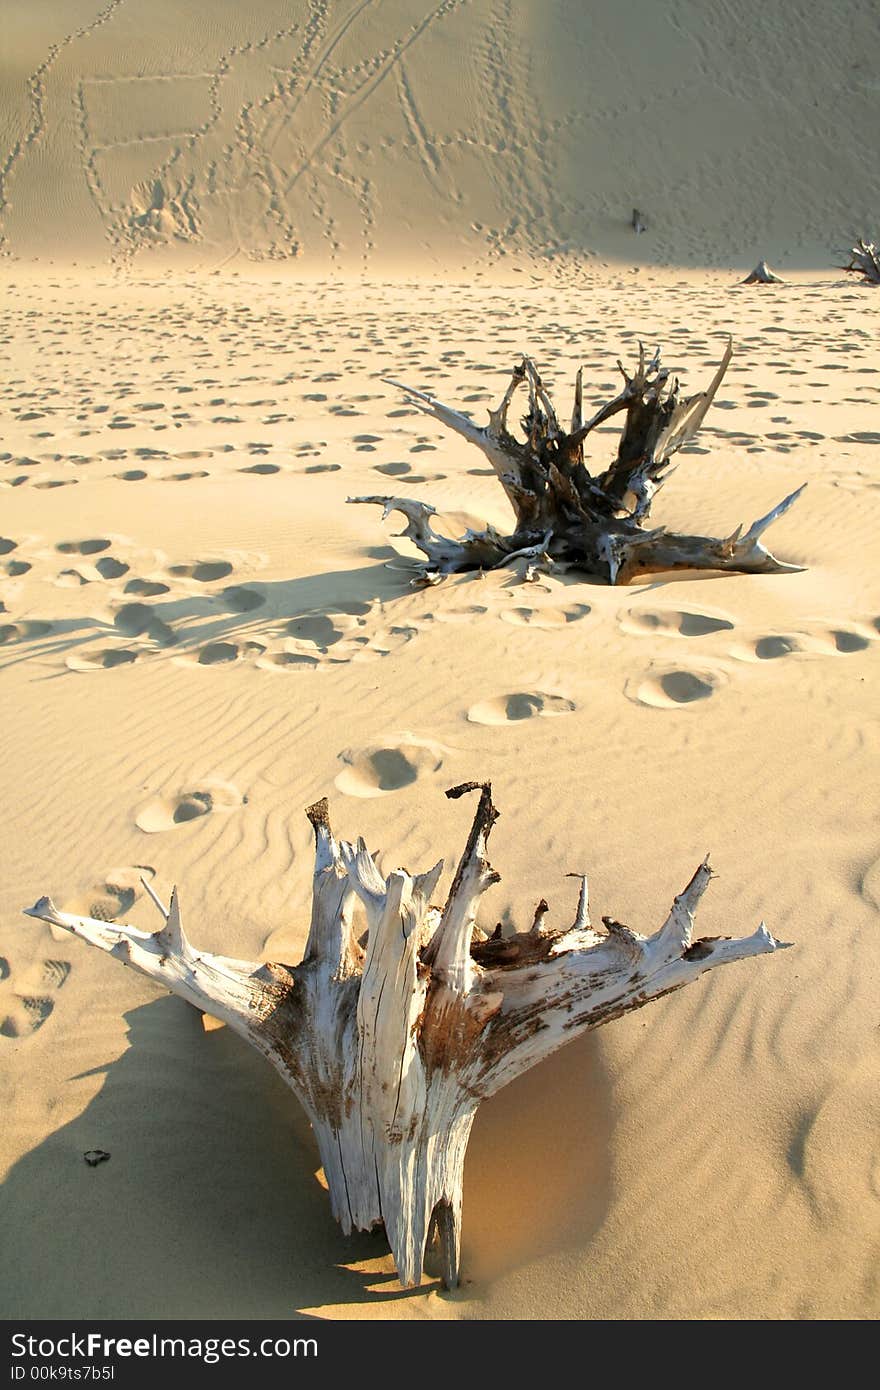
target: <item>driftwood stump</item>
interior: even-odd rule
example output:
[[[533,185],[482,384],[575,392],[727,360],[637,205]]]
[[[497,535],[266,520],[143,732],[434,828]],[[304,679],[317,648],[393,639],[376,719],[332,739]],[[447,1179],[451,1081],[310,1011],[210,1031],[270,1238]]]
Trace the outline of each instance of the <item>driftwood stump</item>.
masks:
[[[624,383],[621,392],[584,421],[582,369],[577,372],[570,429],[564,429],[532,359],[527,357],[515,368],[503,397],[484,427],[417,389],[392,381],[415,405],[485,453],[514,511],[517,525],[507,536],[491,527],[454,539],[444,536],[433,528],[434,507],[416,500],[393,496],[361,496],[348,501],[382,505],[385,515],[397,510],[407,518],[403,533],[427,556],[420,579],[430,583],[454,571],[495,568],[518,560],[579,569],[612,585],[655,572],[686,568],[768,573],[800,569],[776,559],[760,542],[764,532],[799,497],[802,486],[744,531],[741,525],[724,539],[644,528],[655,496],[669,474],[672,456],[697,433],[727,370],[732,354],[731,342],[708,389],[688,398],[679,398],[679,385],[660,364],[659,348],[650,362],[641,344],[638,366],[631,377],[618,362]],[[615,458],[608,467],[594,473],[585,466],[584,443],[591,432],[618,413],[626,415]],[[513,436],[506,423],[512,399],[520,387],[528,391],[528,410],[522,421],[523,439]]]
[[[301,964],[250,963],[194,949],[184,931],[176,889],[167,908],[145,883],[164,920],[156,934],[60,911],[45,896],[26,912],[96,946],[234,1028],[272,1063],[300,1100],[314,1128],[334,1214],[346,1233],[384,1225],[403,1285],[419,1282],[427,1243],[437,1244],[445,1285],[457,1284],[464,1157],[478,1103],[578,1035],[679,988],[716,966],[777,949],[763,922],[748,938],[693,938],[694,913],[712,876],[707,861],[700,865],[658,932],[648,938],[606,916],[595,929],[590,922],[586,876],[582,876],[575,920],[562,931],[547,926],[547,902],[539,901],[530,930],[504,937],[499,926],[488,938],[475,926],[479,899],[500,878],[487,860],[487,841],[497,815],[488,785],[470,783],[450,790],[448,796],[479,792],[477,812],[443,907],[431,905],[444,864],[418,875],[399,868],[383,877],[364,843],[335,840],[324,799],[308,809],[316,844],[311,925]],[[368,931],[359,938],[353,923],[356,899],[364,905]]]
[[[774,273],[769,267],[765,259],[761,259],[748,276],[743,279],[740,283],[745,285],[758,284],[780,284],[784,283],[781,278]]]
[[[849,262],[842,267],[845,271],[862,275],[866,282],[873,285],[880,284],[880,251],[873,242],[867,242],[860,238],[857,243],[851,250]]]

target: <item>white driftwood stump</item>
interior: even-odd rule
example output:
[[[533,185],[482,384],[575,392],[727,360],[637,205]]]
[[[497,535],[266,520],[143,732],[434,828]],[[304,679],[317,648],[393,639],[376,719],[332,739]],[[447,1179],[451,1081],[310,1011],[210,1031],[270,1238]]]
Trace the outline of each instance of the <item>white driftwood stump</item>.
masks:
[[[314,1129],[335,1215],[346,1233],[384,1225],[403,1286],[420,1281],[427,1244],[438,1247],[444,1284],[457,1285],[464,1156],[479,1102],[583,1032],[681,987],[713,967],[778,949],[763,923],[746,939],[693,938],[694,913],[712,876],[707,861],[700,865],[658,932],[648,938],[606,916],[600,929],[590,924],[586,876],[582,876],[575,920],[561,932],[546,927],[547,902],[539,902],[530,930],[504,938],[500,926],[487,938],[475,926],[481,895],[500,878],[487,860],[487,840],[497,815],[488,784],[467,783],[446,793],[452,797],[478,790],[480,804],[443,908],[431,905],[444,864],[418,875],[399,868],[383,878],[362,839],[355,844],[333,838],[326,799],[307,809],[316,840],[311,926],[301,964],[251,963],[198,951],[185,936],[176,889],[167,909],[150,889],[165,921],[156,934],[60,911],[44,896],[26,913],[69,931],[146,975],[236,1030],[268,1058],[300,1099]],[[367,933],[359,941],[352,924],[356,898],[366,909]]]
[[[582,369],[577,372],[570,429],[564,429],[532,359],[524,356],[485,427],[417,389],[390,380],[420,409],[480,449],[487,456],[517,518],[514,532],[505,536],[491,526],[454,540],[437,532],[432,524],[435,508],[416,500],[394,496],[360,496],[349,502],[381,504],[385,516],[396,509],[408,519],[403,533],[427,556],[420,579],[430,583],[453,571],[496,568],[521,558],[533,563],[580,569],[613,585],[654,572],[686,568],[768,573],[800,569],[776,559],[760,542],[765,530],[796,501],[802,486],[744,531],[741,525],[724,539],[644,528],[654,497],[671,472],[671,457],[697,433],[729,365],[733,351],[730,341],[714,378],[705,391],[680,399],[678,383],[660,363],[659,348],[650,362],[641,344],[638,367],[630,377],[618,361],[624,384],[620,393],[584,421]],[[585,465],[584,444],[591,431],[622,411],[625,421],[613,462],[593,474]],[[506,425],[511,401],[519,387],[528,388],[528,411],[522,420],[523,440],[513,435]]]
[[[880,248],[872,242],[866,242],[863,238],[859,238],[855,246],[851,248],[850,259],[846,265],[842,267],[845,271],[862,275],[866,283],[874,285],[880,284]]]
[[[745,285],[760,284],[781,284],[785,282],[769,268],[766,259],[761,259],[747,277],[740,282]]]

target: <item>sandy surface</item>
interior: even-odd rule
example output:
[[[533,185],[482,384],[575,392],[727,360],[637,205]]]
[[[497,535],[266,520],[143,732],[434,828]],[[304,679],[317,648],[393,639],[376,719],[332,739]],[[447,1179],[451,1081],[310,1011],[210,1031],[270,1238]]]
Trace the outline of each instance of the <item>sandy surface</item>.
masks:
[[[635,7],[654,28],[655,81],[628,91],[625,21],[574,25],[575,4],[538,23],[538,8],[469,4],[187,6],[186,24],[120,1],[80,3],[14,9],[2,182],[4,376],[0,465],[0,790],[5,808],[0,885],[0,1077],[4,1317],[721,1318],[875,1317],[880,1310],[878,713],[880,464],[879,294],[833,271],[832,247],[868,226],[855,132],[876,85],[864,64],[865,4],[826,47],[744,5]],[[491,776],[500,810],[486,913],[524,927],[542,893],[561,924],[574,905],[569,871],[590,870],[594,910],[651,931],[709,848],[719,877],[700,910],[703,934],[746,934],[761,920],[796,949],[735,966],[571,1045],[479,1109],[466,1166],[462,1289],[401,1291],[380,1235],[344,1239],[331,1217],[308,1125],[274,1073],[225,1029],[205,1032],[191,1008],[19,910],[47,891],[66,909],[155,926],[140,874],[165,894],[177,882],[195,944],[233,956],[296,960],[305,940],[312,864],[305,805],[328,793],[339,833],[386,846],[383,863],[424,867],[459,850],[469,811],[441,794],[457,781]],[[712,413],[654,508],[658,523],[724,535],[808,481],[807,491],[767,538],[802,574],[674,577],[614,590],[564,575],[524,587],[503,571],[414,591],[395,525],[345,497],[387,491],[424,497],[456,524],[509,519],[484,457],[409,408],[384,375],[427,388],[480,419],[524,349],[566,402],[578,363],[597,402],[643,336],[694,391],[708,381],[732,332],[737,352]],[[782,287],[741,289],[732,270],[765,254],[795,267]],[[803,75],[778,111],[772,55]],[[551,172],[559,213],[528,216]],[[151,220],[137,198],[160,179],[166,201]],[[625,222],[636,201],[657,230],[636,239]],[[574,104],[557,79],[589,72]],[[303,170],[274,198],[270,173]],[[92,1147],[112,1154],[94,1171],[81,1158]]]

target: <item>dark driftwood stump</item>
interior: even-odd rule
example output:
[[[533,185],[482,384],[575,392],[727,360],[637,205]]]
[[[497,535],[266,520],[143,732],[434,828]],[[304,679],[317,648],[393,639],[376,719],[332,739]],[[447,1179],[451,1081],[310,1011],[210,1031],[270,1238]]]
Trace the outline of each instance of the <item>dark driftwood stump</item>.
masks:
[[[435,508],[413,499],[387,496],[361,496],[348,501],[374,503],[402,513],[408,521],[403,533],[428,557],[420,578],[430,583],[454,571],[494,568],[518,560],[579,569],[612,585],[655,572],[686,568],[768,573],[800,569],[778,560],[760,544],[764,531],[791,506],[803,489],[799,488],[744,532],[741,525],[724,539],[645,528],[653,499],[669,474],[671,457],[696,434],[714,398],[733,354],[730,341],[715,376],[706,390],[682,399],[678,383],[660,363],[659,349],[649,362],[641,344],[638,365],[632,376],[617,362],[625,384],[619,394],[584,421],[582,369],[577,372],[570,429],[563,427],[532,359],[526,356],[514,370],[503,397],[485,427],[417,389],[392,381],[420,409],[482,450],[490,462],[515,514],[515,529],[507,536],[491,527],[453,539],[436,532],[432,524]],[[618,413],[625,414],[616,456],[608,467],[594,473],[586,466],[584,444],[591,432]],[[528,409],[522,421],[522,439],[508,429],[507,418],[512,398],[521,387],[528,392]]]

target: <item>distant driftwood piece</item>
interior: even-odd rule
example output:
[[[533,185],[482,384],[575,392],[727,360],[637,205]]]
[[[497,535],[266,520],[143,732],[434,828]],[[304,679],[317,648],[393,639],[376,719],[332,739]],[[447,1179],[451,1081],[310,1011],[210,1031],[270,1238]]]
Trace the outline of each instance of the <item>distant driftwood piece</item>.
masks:
[[[842,268],[846,271],[863,275],[866,281],[871,284],[880,284],[880,252],[873,242],[865,242],[861,237],[851,250],[849,262]]]
[[[562,931],[547,926],[547,902],[540,900],[530,929],[504,938],[500,926],[487,939],[475,926],[480,896],[500,879],[487,860],[487,840],[497,816],[489,785],[469,783],[446,792],[450,797],[479,792],[476,815],[444,905],[431,905],[444,863],[418,875],[399,868],[384,877],[364,843],[335,840],[325,799],[308,808],[316,843],[311,926],[301,964],[253,963],[208,954],[192,947],[184,931],[176,888],[167,908],[148,886],[164,920],[156,934],[60,911],[44,896],[27,914],[70,931],[233,1027],[271,1061],[300,1100],[314,1129],[335,1215],[346,1233],[384,1225],[403,1285],[419,1282],[427,1244],[436,1245],[445,1284],[457,1284],[464,1157],[478,1103],[580,1034],[689,983],[713,967],[775,950],[778,945],[762,923],[752,936],[693,938],[694,911],[712,876],[707,861],[700,865],[658,932],[648,938],[606,916],[598,929],[590,924],[586,876],[582,877],[574,922]],[[356,899],[364,905],[367,931],[360,939],[353,922]]]
[[[641,344],[638,366],[631,376],[617,362],[624,381],[620,393],[584,420],[582,369],[577,372],[570,429],[563,427],[531,357],[523,357],[485,427],[421,391],[389,380],[423,411],[480,449],[487,456],[514,512],[517,525],[508,536],[490,526],[453,540],[434,529],[435,508],[416,500],[394,496],[360,496],[348,501],[382,505],[386,516],[395,509],[407,519],[403,533],[428,557],[419,579],[428,583],[454,571],[495,568],[524,558],[528,563],[578,568],[613,585],[653,572],[687,568],[769,573],[800,569],[776,559],[761,543],[762,533],[796,501],[801,487],[744,531],[740,525],[725,539],[644,529],[655,495],[671,472],[672,455],[695,436],[716,394],[733,354],[730,341],[709,388],[685,399],[679,396],[679,384],[660,364],[659,349],[649,361]],[[625,418],[615,457],[607,468],[592,474],[585,464],[584,444],[591,431],[621,412]],[[512,399],[520,387],[528,392],[528,410],[521,422],[524,438],[516,438],[506,424]]]
[[[766,261],[762,259],[748,276],[740,282],[745,285],[756,284],[769,284],[773,283],[778,284],[784,283],[782,279],[773,272],[769,267]]]
[[[647,227],[642,215],[637,207],[632,210],[631,225],[635,233],[638,235],[646,231]]]

